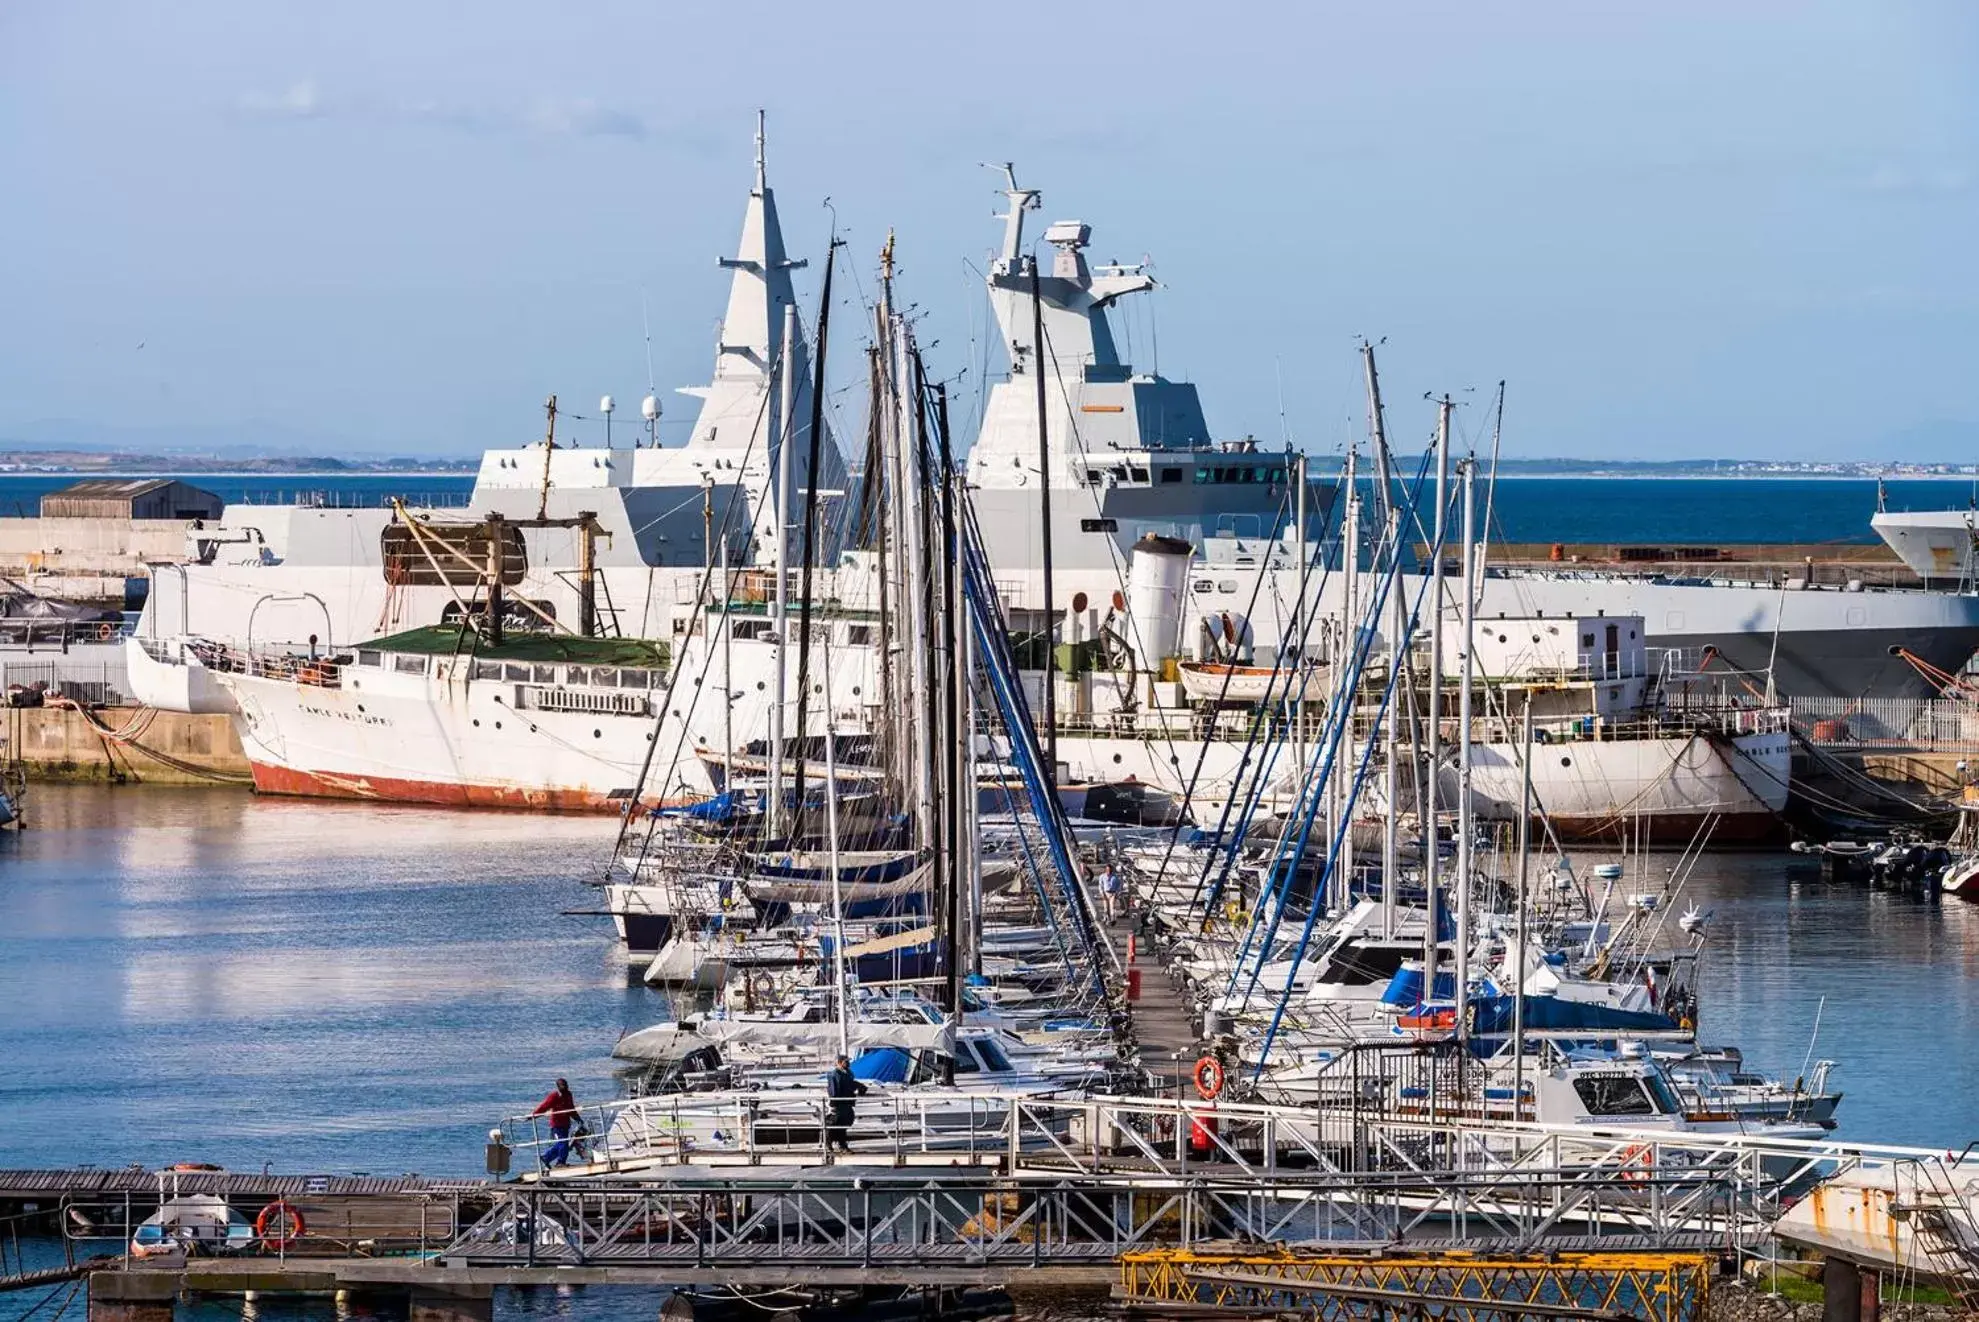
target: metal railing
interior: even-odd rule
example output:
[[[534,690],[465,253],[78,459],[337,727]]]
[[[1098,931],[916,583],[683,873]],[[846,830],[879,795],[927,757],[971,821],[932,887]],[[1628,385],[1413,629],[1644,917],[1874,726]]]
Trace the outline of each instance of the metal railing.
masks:
[[[0,652],[0,691],[8,694],[9,703],[17,705],[37,705],[36,692],[40,702],[57,697],[84,704],[121,705],[131,702],[128,669],[122,661],[83,662],[72,658],[20,661]]]
[[[1857,699],[1793,696],[1789,700],[1794,731],[1814,746],[1839,751],[1872,751],[1968,753],[1979,752],[1979,705],[1961,698],[1879,698]]]
[[[908,1091],[856,1100],[848,1161],[859,1168],[933,1166],[1023,1180],[1069,1177],[1101,1190],[1111,1181],[1242,1186],[1272,1198],[1342,1200],[1368,1233],[1398,1237],[1435,1222],[1489,1225],[1493,1234],[1547,1234],[1566,1224],[1591,1234],[1622,1227],[1639,1236],[1714,1235],[1729,1239],[1764,1234],[1786,1197],[1837,1171],[1947,1160],[1942,1152],[1839,1141],[1781,1139],[1690,1129],[1520,1123],[1492,1111],[1481,1065],[1462,1072],[1453,1068],[1437,1095],[1476,1101],[1404,1117],[1343,1095],[1332,1105],[1271,1105],[1163,1097],[1083,1097]],[[818,1091],[688,1093],[610,1104],[583,1112],[593,1134],[581,1166],[536,1178],[539,1186],[556,1188],[731,1167],[793,1166],[799,1183],[835,1160],[825,1149],[828,1100]],[[504,1122],[503,1133],[526,1167],[554,1140],[540,1120],[526,1117]],[[1344,1075],[1327,1081],[1336,1092],[1356,1085]],[[775,1183],[764,1173],[749,1180],[759,1192]]]
[[[786,1271],[792,1266],[882,1268],[1096,1266],[1109,1270],[1123,1254],[1164,1246],[1185,1249],[1230,1241],[1320,1243],[1340,1248],[1418,1245],[1529,1251],[1546,1242],[1583,1247],[1727,1249],[1756,1242],[1759,1235],[1721,1217],[1717,1224],[1659,1223],[1645,1211],[1655,1191],[1614,1176],[1604,1181],[1614,1214],[1597,1218],[1586,1176],[1578,1172],[1526,1171],[1521,1205],[1506,1200],[1503,1176],[1487,1171],[1348,1176],[1207,1174],[1186,1180],[1152,1178],[1145,1173],[998,1176],[971,1171],[804,1171],[779,1181],[700,1175],[654,1184],[564,1183],[505,1186],[491,1210],[441,1254],[444,1266],[645,1265],[667,1270]],[[1563,1197],[1580,1209],[1573,1219],[1556,1215]]]

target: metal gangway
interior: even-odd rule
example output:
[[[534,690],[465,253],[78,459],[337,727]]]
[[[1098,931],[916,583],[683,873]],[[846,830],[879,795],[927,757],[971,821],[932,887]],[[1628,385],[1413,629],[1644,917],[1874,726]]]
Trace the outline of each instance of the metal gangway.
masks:
[[[844,1271],[868,1279],[1001,1279],[1008,1270],[1057,1269],[1099,1281],[1123,1255],[1145,1250],[1256,1244],[1324,1244],[1343,1249],[1444,1248],[1515,1253],[1608,1251],[1738,1253],[1766,1245],[1783,1210],[1824,1178],[1935,1162],[1949,1190],[1979,1176],[1979,1157],[1962,1172],[1946,1153],[1833,1140],[1784,1140],[1731,1132],[1407,1118],[1179,1098],[1014,1096],[1007,1093],[905,1092],[858,1100],[850,1155],[824,1151],[827,1099],[808,1089],[757,1093],[652,1097],[590,1109],[582,1163],[498,1185],[493,1207],[440,1254],[441,1264],[607,1272],[650,1266],[669,1279],[769,1279],[796,1269]],[[505,1123],[502,1144],[527,1168],[554,1139],[528,1118]],[[1955,1195],[1944,1215],[1971,1215]]]

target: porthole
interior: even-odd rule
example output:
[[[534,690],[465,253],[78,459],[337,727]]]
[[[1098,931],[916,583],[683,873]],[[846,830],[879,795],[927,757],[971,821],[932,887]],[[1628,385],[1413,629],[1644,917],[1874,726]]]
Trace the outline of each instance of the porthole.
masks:
[[[1570,767],[1572,764],[1572,760],[1570,756],[1562,756],[1561,761],[1561,765],[1564,767]]]
[[[601,729],[594,728],[593,735],[594,739],[601,738]]]

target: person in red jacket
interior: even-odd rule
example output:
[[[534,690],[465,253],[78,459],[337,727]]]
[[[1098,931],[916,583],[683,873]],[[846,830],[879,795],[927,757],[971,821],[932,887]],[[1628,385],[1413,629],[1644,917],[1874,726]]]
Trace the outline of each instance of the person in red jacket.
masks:
[[[546,1117],[554,1142],[541,1154],[544,1167],[553,1167],[567,1165],[571,1152],[570,1134],[578,1116],[578,1107],[566,1079],[559,1077],[555,1082],[555,1087],[530,1114]]]

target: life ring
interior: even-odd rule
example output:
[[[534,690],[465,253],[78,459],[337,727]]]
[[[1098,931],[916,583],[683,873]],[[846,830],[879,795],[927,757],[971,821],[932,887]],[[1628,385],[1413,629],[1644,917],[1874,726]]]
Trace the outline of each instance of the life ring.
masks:
[[[1226,1079],[1224,1067],[1216,1057],[1206,1054],[1196,1064],[1193,1075],[1194,1084],[1202,1100],[1214,1100],[1223,1089]]]
[[[279,1198],[262,1208],[254,1223],[254,1232],[265,1248],[279,1251],[287,1248],[306,1234],[306,1224],[300,1211],[283,1199]]]
[[[1621,1167],[1620,1178],[1626,1182],[1643,1182],[1649,1179],[1654,1167],[1654,1154],[1650,1144],[1633,1144],[1623,1150],[1620,1159]]]

